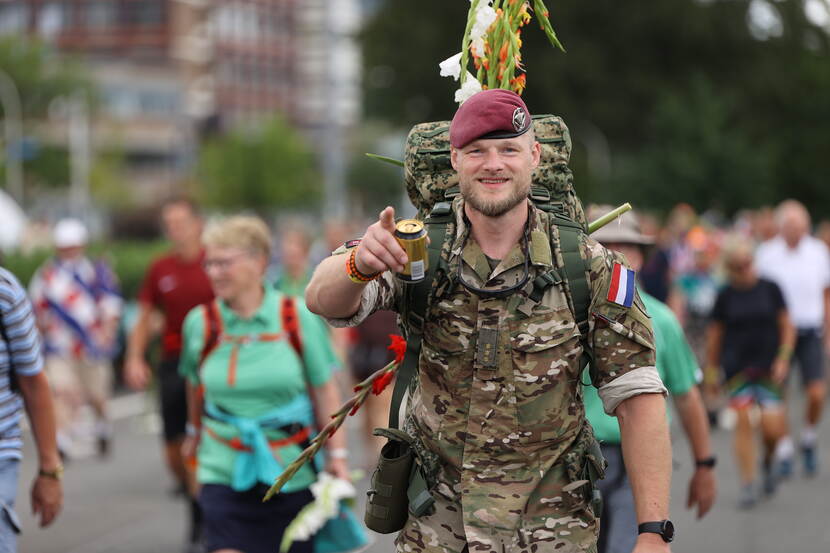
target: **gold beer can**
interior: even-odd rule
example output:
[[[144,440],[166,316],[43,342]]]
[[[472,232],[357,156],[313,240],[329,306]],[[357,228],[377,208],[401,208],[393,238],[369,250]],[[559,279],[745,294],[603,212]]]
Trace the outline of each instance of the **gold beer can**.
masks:
[[[425,273],[428,268],[427,241],[427,233],[423,223],[415,219],[405,219],[397,222],[394,236],[406,253],[408,260],[402,273],[395,273],[398,278],[407,283],[419,282],[425,278]]]

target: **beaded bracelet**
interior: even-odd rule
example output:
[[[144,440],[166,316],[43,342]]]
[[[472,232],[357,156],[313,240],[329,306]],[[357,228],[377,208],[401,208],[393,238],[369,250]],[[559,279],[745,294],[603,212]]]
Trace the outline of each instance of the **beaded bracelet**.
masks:
[[[371,275],[366,275],[359,270],[356,265],[356,258],[357,248],[353,248],[346,262],[346,272],[349,279],[358,284],[364,284],[376,279],[381,275],[380,271]]]

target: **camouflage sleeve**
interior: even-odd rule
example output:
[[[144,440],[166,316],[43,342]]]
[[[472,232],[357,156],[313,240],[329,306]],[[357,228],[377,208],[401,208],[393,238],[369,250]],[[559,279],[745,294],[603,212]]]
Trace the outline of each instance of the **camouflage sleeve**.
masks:
[[[395,311],[398,304],[397,298],[401,291],[401,283],[391,272],[386,271],[378,278],[367,285],[363,291],[359,308],[355,314],[347,318],[324,318],[332,327],[350,327],[358,325],[375,312],[381,310],[388,310]],[[342,247],[334,251],[331,255],[342,255],[349,251]]]
[[[590,274],[591,300],[589,326],[589,340],[593,348],[597,387],[606,413],[613,414],[620,402],[633,396],[646,393],[667,394],[655,366],[655,348],[651,322],[644,305],[636,289],[630,307],[625,307],[608,298],[612,284],[613,266],[617,263],[628,269],[628,263],[622,254],[611,252],[592,239],[588,239],[585,245],[590,263]]]

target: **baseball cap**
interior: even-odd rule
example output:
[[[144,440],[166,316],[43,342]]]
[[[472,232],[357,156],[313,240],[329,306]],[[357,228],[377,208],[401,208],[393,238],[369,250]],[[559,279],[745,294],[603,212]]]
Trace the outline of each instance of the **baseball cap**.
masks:
[[[53,232],[53,239],[55,248],[66,248],[83,246],[87,244],[88,240],[88,232],[86,227],[80,220],[72,218],[67,218],[59,221],[55,226]]]

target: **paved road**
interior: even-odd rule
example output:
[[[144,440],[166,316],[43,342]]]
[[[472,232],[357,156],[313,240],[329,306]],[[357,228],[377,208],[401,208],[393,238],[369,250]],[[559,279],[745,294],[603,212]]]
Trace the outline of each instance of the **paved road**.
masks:
[[[145,404],[141,399],[121,400],[119,408],[123,417],[116,423],[117,437],[112,457],[105,461],[92,458],[75,461],[66,468],[66,509],[53,527],[41,531],[28,513],[28,488],[35,469],[31,444],[27,445],[18,502],[24,529],[20,549],[21,553],[179,553],[184,535],[185,505],[168,494],[171,482],[162,466],[157,438],[147,415],[131,416]],[[710,552],[715,553],[828,553],[830,549],[830,431],[826,424],[822,432],[822,454],[826,470],[812,481],[799,476],[784,485],[778,495],[748,513],[736,510],[738,488],[731,456],[730,432],[720,430],[713,436],[721,462],[717,468],[721,491],[718,503],[707,518],[698,523],[683,505],[690,467],[684,440],[675,429],[676,459],[679,463],[675,470],[672,504],[673,517],[678,529],[678,538],[673,548],[674,553]],[[376,542],[365,553],[390,553],[393,549],[390,536],[376,536]],[[351,445],[361,443],[354,427],[349,427]],[[357,445],[351,449],[360,462],[362,448]],[[365,478],[360,489],[365,490]]]

